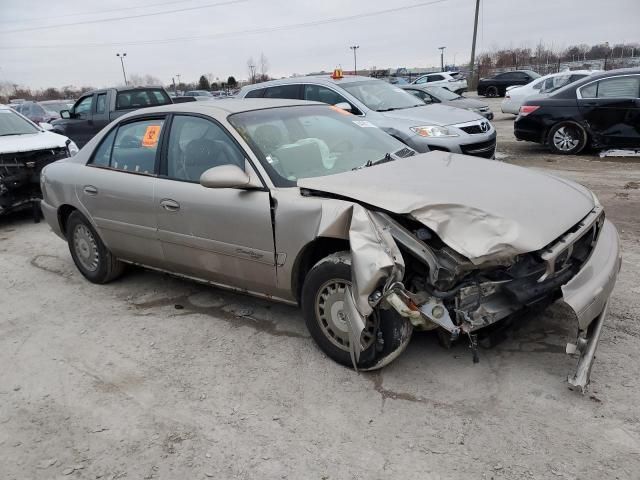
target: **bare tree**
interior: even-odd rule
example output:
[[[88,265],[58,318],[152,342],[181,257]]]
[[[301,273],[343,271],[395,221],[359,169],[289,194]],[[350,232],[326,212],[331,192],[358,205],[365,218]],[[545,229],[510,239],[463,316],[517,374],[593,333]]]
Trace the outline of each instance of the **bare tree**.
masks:
[[[255,83],[256,71],[256,65],[254,60],[252,56],[247,60],[247,64],[249,75],[249,81],[251,84]]]

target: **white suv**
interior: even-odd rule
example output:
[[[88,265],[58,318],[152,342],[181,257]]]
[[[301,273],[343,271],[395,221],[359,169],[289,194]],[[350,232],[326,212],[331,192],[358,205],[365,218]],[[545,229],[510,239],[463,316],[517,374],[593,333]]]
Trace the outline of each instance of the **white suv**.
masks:
[[[464,93],[467,89],[467,79],[459,72],[438,72],[426,74],[418,78],[414,81],[412,83],[417,85],[424,84],[431,86],[440,86],[459,94]]]

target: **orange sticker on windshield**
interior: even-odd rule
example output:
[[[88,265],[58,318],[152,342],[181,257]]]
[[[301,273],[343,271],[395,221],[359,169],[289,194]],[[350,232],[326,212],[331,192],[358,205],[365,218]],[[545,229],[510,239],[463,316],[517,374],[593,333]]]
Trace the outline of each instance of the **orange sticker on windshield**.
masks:
[[[147,127],[142,140],[142,146],[147,147],[155,147],[158,142],[161,129],[161,125],[151,125]]]

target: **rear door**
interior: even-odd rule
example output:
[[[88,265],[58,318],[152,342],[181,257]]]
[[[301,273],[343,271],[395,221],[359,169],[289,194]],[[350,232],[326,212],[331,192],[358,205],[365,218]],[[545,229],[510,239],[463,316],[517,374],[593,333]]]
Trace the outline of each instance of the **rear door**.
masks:
[[[584,85],[577,92],[577,101],[581,113],[594,135],[596,142],[606,147],[628,148],[640,146],[640,75],[621,75],[607,78]]]
[[[198,182],[202,173],[213,167],[232,164],[255,175],[241,148],[223,127],[212,119],[194,115],[173,115],[160,175],[157,182],[154,213],[165,258],[170,269],[192,276],[229,286],[259,292],[271,291],[276,282],[275,254],[269,190],[245,190],[230,188],[205,188]]]
[[[165,115],[157,115],[148,117],[132,119],[113,128],[100,144],[94,153],[76,186],[77,194],[82,204],[89,212],[103,240],[116,256],[131,261],[157,267],[163,267],[163,253],[157,235],[157,223],[155,212],[154,191],[159,152],[158,148],[165,124]]]

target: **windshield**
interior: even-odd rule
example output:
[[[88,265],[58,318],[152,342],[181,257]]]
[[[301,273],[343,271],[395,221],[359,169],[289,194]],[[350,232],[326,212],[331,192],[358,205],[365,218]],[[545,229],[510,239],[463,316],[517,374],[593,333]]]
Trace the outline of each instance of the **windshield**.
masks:
[[[588,75],[572,74],[568,74],[562,76],[554,77],[550,83],[552,84],[547,87],[546,81],[544,86],[541,90],[541,93],[551,93],[567,85],[587,76]]]
[[[426,87],[425,90],[437,98],[442,101],[447,101],[454,100],[460,98],[464,98],[459,95],[443,87],[432,86],[434,87]]]
[[[248,143],[256,154],[276,186],[295,186],[297,179],[330,175],[352,170],[384,160],[388,154],[404,150],[405,146],[370,123],[338,108],[329,106],[314,105],[274,108],[245,112],[231,115],[228,120]]]
[[[0,109],[0,136],[18,135],[38,133],[40,131],[36,126],[13,111],[8,109]]]
[[[541,76],[541,75],[533,71],[529,70],[523,70],[533,79],[540,78]]]
[[[416,107],[425,105],[422,103],[418,103],[415,97],[402,89],[380,80],[367,80],[369,81],[349,82],[339,85],[345,90],[365,104],[369,108],[376,111],[386,111]]]

